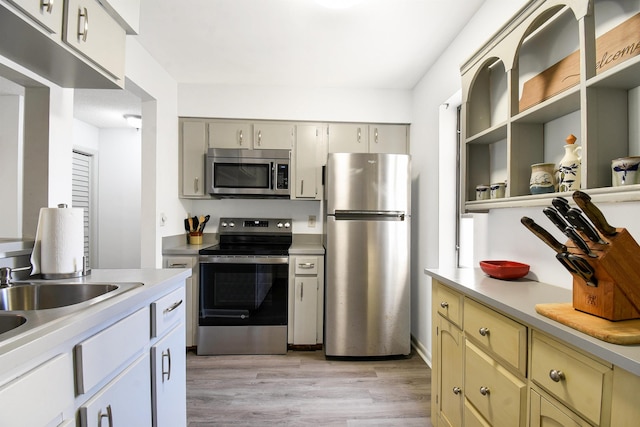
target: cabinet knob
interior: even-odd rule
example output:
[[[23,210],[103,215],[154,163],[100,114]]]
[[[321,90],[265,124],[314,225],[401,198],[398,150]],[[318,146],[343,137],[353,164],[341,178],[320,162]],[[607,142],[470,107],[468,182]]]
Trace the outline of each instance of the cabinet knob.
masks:
[[[455,395],[459,395],[461,393],[461,389],[460,387],[454,386],[452,390]]]
[[[482,336],[486,336],[489,335],[489,329],[485,327],[481,327],[479,330],[479,334]]]
[[[440,304],[441,307],[444,308],[448,308],[449,304],[445,301],[442,301]]]
[[[490,389],[488,387],[482,386],[481,386],[479,390],[481,395],[486,396],[490,394]]]
[[[562,371],[553,369],[549,372],[549,377],[555,382],[560,382],[560,381],[565,379],[565,375]]]

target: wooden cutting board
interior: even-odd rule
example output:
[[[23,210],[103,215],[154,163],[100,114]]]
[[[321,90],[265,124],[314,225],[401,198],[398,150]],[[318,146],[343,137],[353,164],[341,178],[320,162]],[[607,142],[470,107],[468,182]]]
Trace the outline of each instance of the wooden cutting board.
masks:
[[[573,309],[572,303],[551,303],[549,304],[539,304],[535,306],[535,310],[540,314],[586,334],[610,343],[624,345],[631,345],[640,344],[640,319],[617,321],[611,321]]]

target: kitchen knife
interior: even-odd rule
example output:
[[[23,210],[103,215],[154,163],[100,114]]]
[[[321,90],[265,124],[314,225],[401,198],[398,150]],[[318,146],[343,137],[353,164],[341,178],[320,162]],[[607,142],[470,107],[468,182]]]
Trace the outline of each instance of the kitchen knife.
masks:
[[[558,212],[564,216],[566,213],[570,208],[570,206],[568,200],[562,197],[556,197],[552,199],[552,205],[556,208]]]
[[[576,231],[571,225],[568,225],[564,218],[554,209],[550,207],[544,207],[543,212],[551,221],[559,229],[583,252],[591,257],[597,257],[597,255],[593,253],[585,241]]]
[[[592,252],[590,248],[586,242],[576,231],[573,227],[567,226],[563,232],[579,249],[590,257],[597,258],[598,256]]]
[[[593,268],[586,260],[579,256],[574,254],[567,254],[567,258],[576,269],[582,277],[586,281],[587,285],[597,287],[597,280],[595,276],[595,271]]]
[[[567,253],[567,247],[556,239],[551,234],[538,224],[532,219],[525,216],[521,218],[521,223],[526,227],[534,234],[538,237],[545,243],[558,253]]]
[[[573,198],[577,205],[581,208],[584,213],[591,221],[596,228],[605,236],[614,236],[617,232],[614,226],[609,225],[604,216],[597,206],[591,202],[591,199],[589,195],[581,191],[575,191],[573,194]]]
[[[583,214],[582,211],[576,208],[570,208],[567,212],[565,217],[572,225],[583,233],[593,242],[601,244],[608,244],[607,242],[603,241],[595,228],[591,224]]]

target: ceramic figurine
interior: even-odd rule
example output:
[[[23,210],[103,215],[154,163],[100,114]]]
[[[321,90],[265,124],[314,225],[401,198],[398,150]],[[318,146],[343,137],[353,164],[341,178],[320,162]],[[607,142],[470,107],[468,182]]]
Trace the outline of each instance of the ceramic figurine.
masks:
[[[581,175],[581,153],[582,147],[578,145],[575,145],[576,137],[571,133],[566,139],[567,144],[564,147],[565,153],[559,164],[559,173],[558,184],[560,192],[574,191],[580,189]]]

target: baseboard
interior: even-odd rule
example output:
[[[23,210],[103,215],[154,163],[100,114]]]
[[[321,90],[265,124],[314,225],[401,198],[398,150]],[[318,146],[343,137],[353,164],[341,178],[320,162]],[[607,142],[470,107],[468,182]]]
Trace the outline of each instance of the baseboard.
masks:
[[[429,351],[424,347],[421,342],[419,342],[412,334],[411,336],[411,343],[412,347],[415,351],[424,361],[431,369],[432,365],[431,360],[431,355]]]

